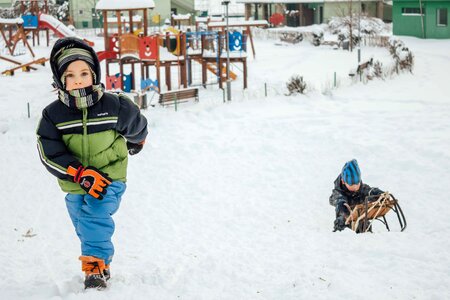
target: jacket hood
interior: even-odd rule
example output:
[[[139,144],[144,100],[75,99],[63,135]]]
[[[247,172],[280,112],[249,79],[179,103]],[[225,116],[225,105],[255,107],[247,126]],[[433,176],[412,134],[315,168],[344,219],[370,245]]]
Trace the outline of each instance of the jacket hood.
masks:
[[[55,82],[56,87],[62,90],[64,89],[64,85],[61,81],[61,74],[58,73],[57,59],[59,55],[63,49],[76,48],[80,48],[89,51],[92,56],[94,63],[94,68],[93,70],[96,76],[95,81],[93,84],[96,85],[100,84],[101,72],[100,68],[100,64],[96,53],[93,48],[86,43],[82,40],[74,37],[65,37],[67,38],[62,38],[56,41],[51,52],[50,59],[51,71],[52,69],[54,84]]]

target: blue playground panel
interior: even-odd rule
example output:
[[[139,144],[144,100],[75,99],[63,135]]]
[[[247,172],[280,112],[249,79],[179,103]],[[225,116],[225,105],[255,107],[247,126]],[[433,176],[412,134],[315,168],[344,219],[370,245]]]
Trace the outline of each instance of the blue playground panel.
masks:
[[[156,79],[157,80],[147,79],[143,79],[145,80],[141,80],[141,90],[143,90],[147,88],[149,88],[149,90],[154,90],[158,88],[158,80]]]
[[[38,17],[33,15],[23,15],[22,18],[24,21],[24,25],[23,23],[24,28],[37,28],[38,26]]]
[[[242,34],[239,32],[236,31],[232,33],[230,31],[229,36],[229,47],[230,51],[240,51],[244,50],[243,47]]]
[[[123,84],[124,92],[131,92],[132,86],[132,73],[128,74],[124,74],[123,77]],[[120,76],[120,73],[119,73],[115,75],[118,76]]]

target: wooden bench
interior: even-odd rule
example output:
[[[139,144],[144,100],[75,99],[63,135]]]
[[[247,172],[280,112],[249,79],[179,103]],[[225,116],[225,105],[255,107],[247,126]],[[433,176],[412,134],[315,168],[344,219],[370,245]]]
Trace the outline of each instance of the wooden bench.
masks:
[[[366,69],[370,66],[372,66],[373,62],[373,58],[370,59],[370,60],[363,62],[358,65],[356,69],[352,69],[349,74],[350,77],[353,77],[358,74],[359,75],[361,75],[365,69]]]
[[[359,64],[356,71],[357,74],[360,74],[366,69],[373,64],[373,60],[371,57],[371,59],[365,62]]]
[[[195,99],[196,102],[200,101],[199,100],[199,92],[198,88],[188,88],[186,89],[176,90],[172,91],[162,92],[159,95],[159,103],[162,105],[177,105],[177,104],[189,101],[191,99]]]
[[[281,41],[293,44],[296,44],[302,41],[303,39],[303,34],[298,32],[283,32],[280,38]]]

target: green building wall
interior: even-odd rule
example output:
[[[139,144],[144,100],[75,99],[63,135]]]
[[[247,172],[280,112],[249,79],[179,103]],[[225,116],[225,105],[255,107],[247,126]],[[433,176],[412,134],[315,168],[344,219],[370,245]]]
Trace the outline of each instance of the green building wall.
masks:
[[[195,12],[195,0],[172,0],[172,9],[176,9],[178,15],[179,14],[186,14],[191,13],[193,16]]]
[[[425,17],[426,38],[434,38],[439,39],[446,38],[450,38],[450,28],[449,24],[450,20],[450,1],[434,1],[432,2],[427,2],[425,8],[426,6],[426,12]],[[442,8],[447,8],[447,26],[437,26],[437,9]],[[450,48],[449,51],[450,53]]]
[[[350,11],[349,13],[350,8],[348,2],[324,2],[324,22],[327,22],[331,20],[331,18],[337,16],[337,17],[350,16]],[[376,15],[376,2],[366,2],[364,1],[360,4],[365,5],[365,12],[368,16],[375,17]],[[352,12],[356,15],[358,15],[360,11],[359,1],[354,1],[352,4]]]
[[[95,12],[95,6],[98,1],[94,0],[82,0],[84,1],[71,0],[69,3],[69,13],[72,17],[74,22],[74,26],[77,28],[93,28],[93,19],[96,19],[92,16]]]
[[[165,19],[169,19],[170,21],[171,13],[171,1],[167,0],[153,0],[155,4],[155,8],[150,11],[149,27],[150,26],[157,26],[158,24],[152,22],[152,17],[155,15],[160,15],[161,20],[160,21],[160,25],[163,25]]]
[[[393,35],[400,35],[413,36],[421,38],[434,38],[439,39],[446,38],[450,38],[450,0],[442,1],[422,1],[422,6],[425,12],[423,16],[423,31],[422,28],[422,17],[419,15],[402,15],[402,8],[419,8],[419,1],[394,1],[393,10]],[[437,8],[447,8],[447,26],[437,26]]]
[[[394,1],[393,6],[393,35],[402,35],[419,37],[423,37],[422,30],[422,17],[419,15],[414,15],[402,16],[402,8],[419,8],[419,1]]]
[[[0,8],[8,8],[12,6],[12,4],[11,0],[0,0]]]

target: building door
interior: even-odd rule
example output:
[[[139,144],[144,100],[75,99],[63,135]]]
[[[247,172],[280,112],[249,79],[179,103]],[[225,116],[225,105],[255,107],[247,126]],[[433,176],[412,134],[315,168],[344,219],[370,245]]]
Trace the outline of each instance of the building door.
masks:
[[[286,9],[288,12],[286,16],[286,25],[290,27],[298,27],[299,25],[300,20],[299,15],[299,8],[297,4],[286,4]]]
[[[302,25],[304,26],[308,26],[314,24],[314,13],[313,9],[306,8],[304,7],[303,9],[304,21]]]
[[[322,24],[323,22],[323,6],[320,6],[319,9],[319,24]]]

